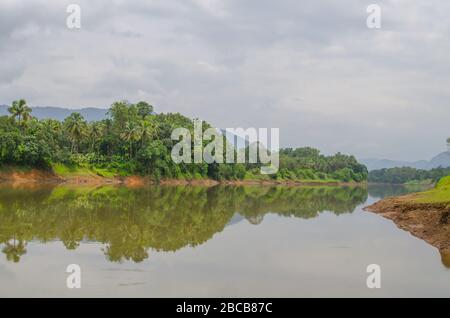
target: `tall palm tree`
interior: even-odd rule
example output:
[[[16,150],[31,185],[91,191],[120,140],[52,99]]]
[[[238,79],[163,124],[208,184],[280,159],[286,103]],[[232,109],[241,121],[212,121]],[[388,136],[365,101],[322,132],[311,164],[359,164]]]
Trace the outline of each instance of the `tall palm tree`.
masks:
[[[91,142],[90,148],[91,146],[91,151],[96,151],[96,146],[97,142],[101,137],[104,133],[105,129],[105,125],[101,122],[95,122],[89,125],[89,138]]]
[[[450,151],[450,136],[447,140],[447,146],[449,153]]]
[[[12,106],[7,109],[10,113],[13,119],[19,118],[18,119],[18,123],[20,127],[22,123],[28,121],[31,117],[31,115],[32,109],[29,107],[24,99],[20,99],[20,100],[13,101]]]
[[[137,141],[139,138],[138,128],[134,122],[127,122],[124,130],[120,135],[123,140],[129,143],[130,158],[132,158],[133,152],[133,142]]]
[[[78,151],[79,144],[84,137],[85,137],[87,128],[87,124],[83,117],[80,113],[73,113],[65,119],[64,123],[68,133],[69,137],[72,142],[72,147],[71,151],[79,152]]]

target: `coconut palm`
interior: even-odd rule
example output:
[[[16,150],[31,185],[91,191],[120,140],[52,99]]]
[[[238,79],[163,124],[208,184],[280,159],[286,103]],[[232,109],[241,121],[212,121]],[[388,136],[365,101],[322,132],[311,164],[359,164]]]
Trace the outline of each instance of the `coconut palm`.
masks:
[[[133,142],[135,142],[140,139],[139,138],[139,134],[138,127],[134,122],[126,122],[126,124],[124,130],[120,135],[121,137],[124,141],[129,143],[130,158],[132,157],[133,151]]]
[[[105,125],[101,122],[95,122],[91,124],[90,124],[88,128],[89,132],[89,138],[91,142],[91,151],[96,151],[96,146],[97,142],[103,135],[105,131]]]
[[[31,115],[32,109],[29,107],[24,99],[20,99],[20,100],[13,101],[12,106],[8,108],[8,110],[15,121],[17,117],[19,126],[20,126],[31,118]]]
[[[26,242],[25,242],[21,240],[16,240],[15,235],[14,236],[11,243],[11,241],[6,242],[4,247],[2,250],[3,253],[6,254],[7,260],[12,262],[17,263],[20,261],[20,257],[26,253],[27,252],[26,247]]]
[[[71,152],[78,152],[79,145],[82,139],[86,136],[87,124],[83,117],[80,113],[73,113],[65,119],[64,123],[68,133],[69,137],[72,142],[72,147]]]
[[[141,142],[141,146],[143,146],[147,140],[148,140],[154,136],[156,131],[155,126],[153,122],[149,120],[142,120],[139,124],[137,128],[137,131],[139,138]]]

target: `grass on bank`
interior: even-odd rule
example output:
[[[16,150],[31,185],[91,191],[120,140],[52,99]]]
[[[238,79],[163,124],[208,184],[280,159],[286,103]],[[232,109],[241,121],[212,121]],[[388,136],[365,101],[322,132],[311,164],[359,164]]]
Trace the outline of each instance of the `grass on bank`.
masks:
[[[107,178],[113,178],[119,174],[113,171],[106,169],[94,167],[70,166],[58,163],[54,163],[56,164],[52,164],[52,169],[55,174],[62,177],[88,176],[99,176]]]
[[[326,184],[329,183],[342,183],[343,181],[331,178],[320,179],[318,178],[306,178],[302,179],[296,178],[280,178],[274,179],[267,175],[251,172],[253,171],[247,171],[244,178],[245,181],[270,181],[291,182],[313,183],[321,184],[320,183]]]
[[[425,192],[419,193],[417,197],[416,201],[420,203],[443,203],[450,202],[450,176],[441,179],[437,184],[435,188]]]

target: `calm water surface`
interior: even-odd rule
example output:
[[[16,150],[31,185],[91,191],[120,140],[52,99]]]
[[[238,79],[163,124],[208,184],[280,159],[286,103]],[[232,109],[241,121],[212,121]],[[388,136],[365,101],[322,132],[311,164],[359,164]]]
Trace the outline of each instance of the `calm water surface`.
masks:
[[[382,186],[363,188],[340,187],[308,188],[280,187],[158,187],[131,189],[123,187],[69,187],[17,188],[2,186],[0,193],[0,296],[51,296],[74,297],[88,296],[161,297],[260,297],[343,296],[371,297],[392,296],[450,296],[450,270],[436,249],[396,227],[392,222],[374,214],[362,211],[363,207],[385,196],[407,193],[405,188]],[[77,263],[82,269],[82,289],[67,289],[66,284],[66,266]],[[381,265],[381,289],[366,288],[366,266],[373,263]]]

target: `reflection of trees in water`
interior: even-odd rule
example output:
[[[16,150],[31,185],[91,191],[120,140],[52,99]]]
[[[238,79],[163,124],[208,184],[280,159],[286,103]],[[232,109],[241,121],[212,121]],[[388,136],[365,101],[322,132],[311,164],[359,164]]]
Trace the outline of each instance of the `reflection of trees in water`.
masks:
[[[175,251],[186,246],[194,246],[204,243],[216,233],[222,231],[237,210],[252,224],[259,224],[267,213],[304,218],[316,217],[321,211],[330,211],[338,214],[351,212],[367,199],[367,192],[364,188],[354,187],[297,188],[293,187],[233,187],[219,186],[210,188],[200,187],[155,187],[135,189],[107,186],[95,188],[83,187],[62,187],[33,190],[4,188],[0,188],[0,242],[8,259],[17,262],[26,251],[26,241],[37,240],[44,242],[60,239],[67,249],[76,249],[83,240],[97,241],[104,244],[103,252],[110,261],[131,260],[137,262],[147,259],[149,248],[159,251]]]
[[[254,192],[249,190],[247,197],[241,202],[239,212],[248,219],[257,216],[262,217],[269,212],[284,216],[294,217],[306,219],[317,217],[320,212],[329,211],[335,213],[336,215],[353,212],[357,205],[367,201],[367,189],[360,187],[280,187],[270,187],[261,189]]]
[[[26,242],[25,242],[21,240],[17,241],[14,237],[12,240],[7,241],[1,251],[5,254],[8,261],[11,261],[16,263],[20,261],[20,257],[26,253]]]
[[[430,185],[406,185],[384,184],[375,184],[368,187],[368,194],[372,197],[381,199],[390,196],[399,196],[404,195],[409,193],[425,191],[431,187]]]

